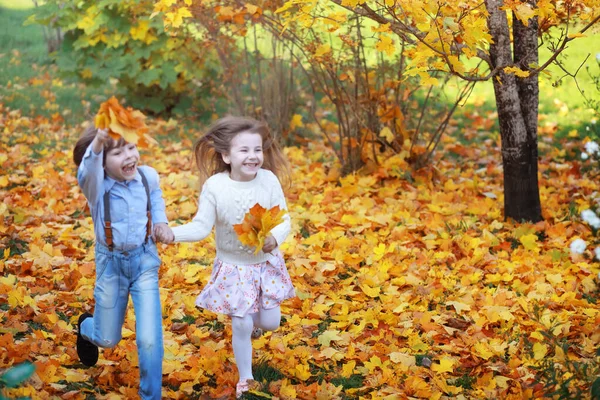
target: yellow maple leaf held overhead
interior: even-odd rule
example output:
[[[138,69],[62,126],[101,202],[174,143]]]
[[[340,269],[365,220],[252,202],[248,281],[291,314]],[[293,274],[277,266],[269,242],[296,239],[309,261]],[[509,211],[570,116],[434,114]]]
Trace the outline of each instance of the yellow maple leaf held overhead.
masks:
[[[282,210],[279,206],[275,206],[268,210],[257,203],[245,214],[243,221],[239,224],[232,225],[241,243],[248,246],[255,247],[255,255],[261,250],[267,237],[272,229],[283,222],[283,218],[288,211]]]
[[[95,126],[99,129],[108,129],[110,136],[117,141],[121,136],[125,140],[130,143],[136,144],[141,147],[147,147],[149,143],[153,141],[147,133],[148,129],[144,121],[145,117],[141,112],[130,107],[125,108],[119,104],[119,102],[114,96],[102,104],[95,118]]]

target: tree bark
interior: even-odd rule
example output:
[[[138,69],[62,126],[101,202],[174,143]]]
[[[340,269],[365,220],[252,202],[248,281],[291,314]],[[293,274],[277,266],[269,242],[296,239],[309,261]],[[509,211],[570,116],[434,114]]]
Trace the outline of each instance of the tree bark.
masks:
[[[490,46],[491,69],[499,67],[499,72],[493,79],[493,84],[498,114],[501,139],[504,182],[504,213],[505,219],[536,222],[542,220],[538,181],[537,121],[539,96],[537,76],[526,78],[519,78],[512,74],[506,74],[502,68],[513,65],[513,53],[511,48],[510,33],[506,12],[499,9],[504,5],[502,0],[485,0],[488,13],[488,25],[493,42]],[[525,26],[516,20],[514,23],[515,61],[524,63],[523,70],[531,62],[537,62],[537,29],[532,26]]]

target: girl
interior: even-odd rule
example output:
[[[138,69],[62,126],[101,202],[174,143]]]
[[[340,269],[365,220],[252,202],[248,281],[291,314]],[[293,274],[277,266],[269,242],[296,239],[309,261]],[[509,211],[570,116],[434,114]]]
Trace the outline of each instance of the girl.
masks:
[[[138,349],[140,376],[140,395],[142,399],[161,399],[163,346],[162,329],[162,309],[160,303],[158,280],[158,270],[161,263],[154,243],[150,234],[154,224],[154,234],[161,236],[170,233],[157,172],[151,167],[138,165],[140,156],[135,144],[125,142],[122,138],[117,141],[113,140],[105,130],[97,130],[92,123],[76,144],[73,153],[73,159],[78,168],[78,182],[88,202],[93,221],[96,240],[95,256],[96,266],[96,279],[94,292],[95,304],[95,314],[84,313],[78,318],[77,353],[82,363],[87,366],[94,366],[98,359],[98,347],[113,348],[120,340],[129,296],[131,292],[136,318],[136,341]]]
[[[210,280],[196,300],[196,305],[214,312],[232,316],[232,345],[239,374],[239,381],[236,386],[236,395],[239,399],[253,381],[251,337],[259,336],[262,330],[274,330],[280,326],[280,304],[283,300],[296,296],[281,253],[278,248],[290,232],[290,219],[286,213],[284,222],[274,228],[257,255],[254,249],[241,244],[232,226],[241,223],[249,209],[257,203],[268,209],[278,205],[281,209],[287,209],[283,191],[277,175],[289,174],[287,164],[278,145],[271,137],[265,124],[250,118],[226,117],[214,123],[195,145],[194,153],[200,174],[201,190],[198,212],[190,223],[173,228],[169,235],[159,235],[158,239],[168,242],[198,241],[208,236],[216,224],[216,242],[217,252]]]

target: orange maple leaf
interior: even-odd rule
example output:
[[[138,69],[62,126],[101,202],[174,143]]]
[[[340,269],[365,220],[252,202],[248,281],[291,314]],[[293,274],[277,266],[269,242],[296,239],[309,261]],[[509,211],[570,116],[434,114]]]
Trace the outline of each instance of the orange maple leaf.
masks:
[[[149,143],[154,142],[152,138],[147,133],[148,129],[144,121],[145,117],[143,113],[130,107],[124,108],[114,96],[108,100],[101,104],[100,108],[95,118],[95,126],[99,129],[108,129],[110,136],[117,141],[122,136],[127,142],[136,144],[141,147],[148,147]]]
[[[254,254],[256,254],[263,248],[264,241],[274,227],[283,222],[283,216],[288,212],[279,208],[279,206],[275,206],[268,210],[257,203],[246,213],[243,221],[239,224],[232,225],[238,236],[238,238],[242,244],[256,248]]]

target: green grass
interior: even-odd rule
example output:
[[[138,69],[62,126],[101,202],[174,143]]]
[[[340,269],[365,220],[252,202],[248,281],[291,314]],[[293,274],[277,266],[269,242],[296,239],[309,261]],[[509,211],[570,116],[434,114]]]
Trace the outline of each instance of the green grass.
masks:
[[[587,108],[574,80],[568,76],[557,66],[553,64],[547,68],[545,73],[540,74],[539,87],[539,113],[543,116],[540,122],[540,127],[549,124],[557,124],[556,138],[566,137],[570,131],[578,131],[578,138],[586,137],[586,128],[593,118],[598,118],[597,113]],[[567,48],[558,58],[568,72],[574,73],[579,69],[577,76],[577,81],[580,87],[584,89],[587,96],[600,100],[600,92],[593,86],[591,77],[586,71],[587,66],[592,74],[600,75],[600,67],[596,59],[596,52],[600,50],[596,44],[600,39],[600,33],[590,33],[588,37],[578,38],[570,42]],[[480,115],[495,111],[495,102],[492,81],[478,83],[462,110],[456,111],[460,115],[464,110],[477,111]],[[544,44],[540,49],[539,56],[540,64],[545,62],[551,54]],[[448,94],[452,95],[456,91],[450,90]],[[498,129],[497,125],[493,128]]]
[[[2,8],[16,10],[27,10],[32,8],[35,6],[32,0],[0,0],[0,7]]]
[[[100,87],[90,87],[63,77],[53,61],[51,53],[49,54],[42,27],[38,25],[23,25],[27,18],[36,11],[31,1],[14,1],[0,0],[0,72],[0,102],[12,110],[20,110],[23,115],[37,115],[50,116],[59,112],[68,124],[75,124],[91,117],[90,110],[95,110],[100,103],[118,91],[108,82]],[[91,103],[86,108],[85,102]]]
[[[0,76],[0,84],[4,85],[9,81],[14,80],[18,78],[23,80],[35,76],[36,72],[31,68],[25,68],[28,66],[49,63],[50,59],[47,53],[47,48],[44,40],[42,27],[37,25],[23,26],[23,22],[33,11],[33,9],[7,8],[0,1],[0,55],[1,53],[0,62],[2,66],[3,72]]]

